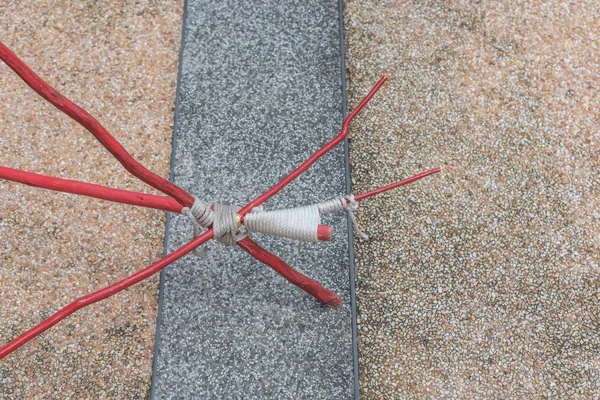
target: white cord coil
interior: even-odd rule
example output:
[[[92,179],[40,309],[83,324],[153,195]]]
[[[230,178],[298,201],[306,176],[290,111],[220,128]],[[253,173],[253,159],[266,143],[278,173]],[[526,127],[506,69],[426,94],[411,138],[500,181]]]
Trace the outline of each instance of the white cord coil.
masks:
[[[295,208],[269,211],[252,212],[245,215],[244,221],[244,225],[249,232],[255,232],[304,241],[309,242],[318,242],[318,227],[320,223],[320,215],[318,207],[314,205]]]
[[[318,242],[318,228],[321,221],[320,214],[346,209],[351,219],[355,232],[364,239],[368,239],[367,235],[361,231],[353,211],[357,210],[358,204],[353,195],[345,196],[312,205],[287,209],[267,211],[263,211],[261,207],[254,209],[244,217],[243,227],[249,232],[259,233],[309,242]],[[193,222],[194,236],[198,236],[200,226],[207,228],[212,225],[214,230],[214,239],[228,246],[234,245],[245,237],[238,220],[237,207],[217,204],[212,206],[196,199],[191,208],[184,207],[181,212]],[[196,251],[196,255],[202,255],[201,251]]]

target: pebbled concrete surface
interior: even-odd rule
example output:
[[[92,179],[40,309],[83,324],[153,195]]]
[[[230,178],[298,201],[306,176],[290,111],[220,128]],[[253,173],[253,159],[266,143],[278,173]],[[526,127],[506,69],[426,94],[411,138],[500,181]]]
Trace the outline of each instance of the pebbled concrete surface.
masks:
[[[168,177],[182,9],[183,1],[121,0],[94,2],[54,0],[42,0],[33,2],[0,1],[0,39],[49,83],[92,113],[136,158],[153,171]],[[0,343],[4,344],[78,297],[124,278],[161,256],[164,230],[164,213],[92,199],[46,191],[0,180]],[[149,392],[158,294],[158,277],[154,277],[114,297],[80,311],[0,361],[0,399],[64,399],[107,398],[144,399]],[[148,192],[152,190],[128,174],[89,133],[38,96],[0,61],[0,165],[65,178],[87,181],[120,188]]]
[[[342,121],[338,15],[337,1],[224,1],[190,0],[188,8],[175,159],[174,181],[206,201],[242,205],[270,187],[338,132]],[[258,236],[257,241],[297,268],[343,296],[345,303],[338,309],[327,309],[236,247],[227,248],[215,243],[204,260],[189,256],[167,268],[162,279],[163,298],[153,394],[156,399],[178,398],[227,399],[347,399],[353,396],[351,321],[348,274],[346,216],[338,213],[325,221],[335,229],[335,238],[331,243],[309,244]],[[265,206],[274,208],[311,203],[345,193],[343,149],[341,145]],[[178,216],[171,219],[168,246],[170,252],[191,238],[191,226],[185,218]]]
[[[597,1],[568,2],[531,0],[516,2],[478,1],[411,2],[347,0],[345,11],[350,108],[384,72],[392,79],[351,131],[351,161],[355,193],[439,165],[444,169],[441,175],[365,202],[357,216],[373,240],[357,244],[360,385],[363,399],[441,398],[554,398],[597,399],[600,395],[600,286],[599,281],[600,155],[600,7]]]

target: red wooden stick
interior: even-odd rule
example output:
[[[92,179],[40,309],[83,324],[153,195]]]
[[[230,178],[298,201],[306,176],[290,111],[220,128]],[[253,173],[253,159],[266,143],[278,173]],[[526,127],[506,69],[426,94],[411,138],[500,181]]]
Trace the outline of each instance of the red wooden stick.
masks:
[[[243,221],[244,216],[254,208],[260,205],[276,194],[310,167],[320,158],[330,150],[345,139],[348,134],[349,125],[357,114],[358,114],[387,80],[384,75],[359,104],[347,117],[343,123],[341,131],[338,135],[311,156],[303,163],[270,189],[242,208],[238,213]]]
[[[440,172],[440,168],[438,167],[421,173],[401,181],[390,184],[373,190],[359,195],[355,195],[355,200],[360,201],[366,198],[382,193],[401,186],[408,184],[423,178],[430,175]],[[350,201],[346,199],[347,203]]]
[[[259,245],[247,236],[236,244],[258,260],[269,266],[291,283],[308,293],[320,302],[330,307],[338,307],[342,302],[341,296],[325,288],[317,282],[295,270],[280,258],[259,246]]]
[[[29,86],[55,106],[88,129],[125,167],[129,171],[141,180],[162,191],[173,196],[180,204],[190,207],[194,201],[193,197],[182,189],[168,181],[154,174],[135,161],[115,139],[87,112],[71,102],[47,84],[0,42],[0,59],[4,60]],[[158,261],[127,278],[98,291],[80,298],[76,300],[36,326],[32,328],[4,346],[0,348],[0,360],[33,338],[53,326],[81,308],[111,296],[152,275],[212,238],[214,230],[208,230],[185,245]],[[275,255],[263,249],[250,239],[246,238],[237,244],[246,251],[259,260],[266,263],[291,282],[309,293],[319,300],[332,307],[340,305],[342,300],[340,296],[324,288],[316,282],[296,271]],[[241,217],[277,193],[328,151],[343,140],[347,134],[349,125],[353,118],[367,103],[387,79],[383,77],[345,120],[339,135],[314,154],[305,162],[272,188],[242,208],[238,213]]]
[[[57,108],[80,124],[92,134],[129,172],[144,182],[175,199],[181,204],[187,207],[191,207],[194,201],[194,197],[173,183],[153,173],[136,161],[114,137],[88,112],[65,97],[43,80],[0,41],[0,58],[36,92]]]
[[[58,178],[50,177],[34,173],[0,166],[0,179],[4,179],[35,187],[92,197],[110,201],[156,209],[178,213],[181,213],[182,207],[176,200],[169,197],[160,196],[117,189],[94,184]]]
[[[193,240],[158,261],[130,276],[107,287],[82,297],[74,301],[34,327],[19,336],[7,344],[0,348],[0,360],[27,342],[66,318],[73,313],[80,309],[89,305],[107,298],[149,277],[196,248],[207,241],[212,238],[213,232],[211,228],[209,230],[200,235]]]

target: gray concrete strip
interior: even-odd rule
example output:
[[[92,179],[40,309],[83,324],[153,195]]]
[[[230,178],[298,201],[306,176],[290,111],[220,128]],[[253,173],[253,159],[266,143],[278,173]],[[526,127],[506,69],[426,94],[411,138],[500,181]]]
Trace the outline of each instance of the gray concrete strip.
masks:
[[[338,132],[342,121],[342,102],[337,1],[245,1],[227,2],[190,0],[187,11],[176,126],[177,146],[174,152],[174,181],[207,201],[241,205],[266,190]],[[337,213],[324,221],[335,228],[334,240],[328,243],[308,244],[262,236],[256,240],[300,270],[343,296],[345,302],[338,310],[327,309],[239,249],[212,244],[209,254],[202,260],[189,256],[167,268],[161,279],[162,296],[152,397],[157,399],[172,398],[221,399],[225,398],[332,399],[352,398],[354,391],[350,291],[346,215]],[[269,209],[306,204],[346,193],[344,153],[341,145],[266,205]],[[171,252],[191,238],[191,226],[185,218],[177,216],[170,219],[167,246]]]

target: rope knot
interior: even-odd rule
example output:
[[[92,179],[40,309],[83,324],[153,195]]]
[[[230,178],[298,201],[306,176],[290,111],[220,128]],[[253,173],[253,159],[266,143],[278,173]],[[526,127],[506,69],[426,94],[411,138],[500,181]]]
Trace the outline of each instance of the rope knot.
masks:
[[[240,240],[246,236],[240,232],[237,220],[236,207],[216,204],[211,206],[195,198],[195,201],[191,208],[186,207],[182,208],[182,213],[192,222],[194,238],[199,235],[200,227],[207,229],[212,225],[214,232],[214,239],[227,246],[235,245]],[[201,258],[205,253],[201,249],[195,249],[193,253]]]
[[[359,203],[355,199],[354,195],[350,194],[344,198],[344,205],[347,210],[353,226],[353,228],[357,235],[361,237],[362,239],[367,240],[369,239],[369,236],[361,230],[355,215],[354,212],[358,209]],[[346,203],[345,198],[349,201]]]
[[[328,213],[333,212],[339,210],[346,209],[351,220],[353,228],[357,235],[363,239],[368,240],[369,238],[360,228],[357,220],[353,212],[356,211],[359,205],[358,201],[356,201],[354,195],[350,194],[350,195],[337,198],[324,202],[317,204],[320,213]]]
[[[237,214],[238,207],[226,205],[214,204],[214,218],[213,225],[214,239],[227,246],[232,246],[245,237],[244,233],[240,231],[240,227]]]

